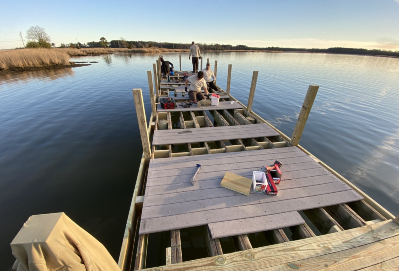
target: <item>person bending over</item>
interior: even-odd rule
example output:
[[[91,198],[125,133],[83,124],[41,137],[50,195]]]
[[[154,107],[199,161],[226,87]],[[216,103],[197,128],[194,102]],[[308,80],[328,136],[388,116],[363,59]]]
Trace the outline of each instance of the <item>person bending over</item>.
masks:
[[[187,93],[187,86],[190,81],[190,85],[189,89],[188,94],[190,98],[191,102],[195,103],[204,99],[205,99],[201,92],[201,88],[203,87],[205,92],[205,95],[208,96],[208,91],[206,83],[204,79],[204,73],[200,70],[197,75],[193,75],[187,78],[185,82],[185,90]]]
[[[168,61],[166,61],[161,57],[160,59],[162,63],[161,66],[161,73],[163,73],[166,77],[171,71],[172,70],[173,72],[173,63],[172,63]]]
[[[201,58],[201,55],[199,47],[193,41],[191,47],[190,46],[189,60],[192,55],[193,72],[193,73],[197,73],[198,71],[198,59]]]
[[[207,84],[207,87],[214,90],[214,91],[218,91],[219,87],[216,85],[215,80],[216,82],[216,77],[213,72],[210,68],[210,64],[208,62],[206,65],[206,68],[202,70],[204,74],[204,78]]]

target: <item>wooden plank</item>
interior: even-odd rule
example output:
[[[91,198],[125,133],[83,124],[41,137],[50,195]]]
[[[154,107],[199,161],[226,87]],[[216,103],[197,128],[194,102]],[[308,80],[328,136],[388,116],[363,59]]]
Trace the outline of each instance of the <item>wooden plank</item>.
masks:
[[[144,106],[142,94],[142,90],[140,89],[133,89],[133,93],[136,111],[137,118],[139,126],[140,133],[142,144],[144,156],[146,160],[150,160],[151,156],[150,146],[149,139],[147,131],[147,123]]]
[[[334,219],[322,208],[316,208],[318,209],[305,210],[304,212],[305,214],[312,222],[318,229],[321,233],[325,234],[330,233],[331,229],[334,228],[334,232],[337,231],[342,231],[344,230],[335,219]]]
[[[341,205],[331,206],[325,209],[331,216],[335,218],[335,219],[344,229],[348,229],[358,227],[365,226],[366,224],[364,220],[354,212],[353,211],[350,207],[345,204],[339,204]]]
[[[252,180],[235,174],[234,173],[226,172],[220,184],[221,186],[245,195],[249,195],[249,192],[252,185]]]
[[[171,261],[171,247],[167,247],[166,250],[166,265],[168,265],[172,264]]]
[[[188,100],[186,101],[190,100],[189,96],[188,95],[185,97],[179,97],[169,96],[172,98],[176,101],[183,101]],[[220,99],[228,99],[231,98],[227,95],[222,95],[224,94],[220,95]],[[195,109],[195,105],[193,105],[189,108],[194,107]]]
[[[221,101],[220,100],[219,105],[215,106],[209,106],[195,107],[193,106],[189,108],[185,108],[177,104],[177,107],[174,109],[163,109],[159,103],[157,106],[157,111],[160,112],[165,112],[192,111],[214,110],[233,109],[242,108],[242,106],[236,102],[235,101],[232,105],[230,101]]]
[[[332,256],[333,253],[344,252],[354,248],[358,248],[362,249],[365,245],[374,243],[399,235],[399,227],[394,221],[385,221],[380,223],[332,234],[319,236],[295,241],[291,242],[256,248],[251,251],[255,256],[253,260],[248,260],[245,253],[240,252],[236,252],[223,255],[223,260],[218,258],[210,257],[182,263],[175,265],[164,267],[162,271],[204,270],[210,270],[214,269],[223,270],[263,270],[286,264],[306,258],[310,258],[309,259],[326,255],[327,259]],[[270,255],[277,260],[270,261]],[[359,260],[363,260],[363,257],[358,257]],[[290,269],[296,269],[296,265]],[[325,264],[323,264],[322,268],[325,268]],[[369,258],[375,258],[371,256]]]
[[[317,236],[314,233],[306,223],[303,223],[303,224],[293,227],[293,238],[298,239],[303,239]]]
[[[151,71],[147,71],[147,77],[149,86],[150,98],[152,111],[152,115],[155,116],[156,116],[157,113],[156,108],[154,93],[154,86],[152,80],[152,75]]]
[[[159,93],[159,87],[157,77],[157,67],[155,63],[153,64],[154,80],[155,91],[156,97],[156,101],[158,101]]]
[[[311,110],[314,101],[319,88],[319,86],[314,85],[310,85],[309,87],[303,104],[292,136],[291,139],[291,143],[294,147],[298,145],[307,120]]]
[[[171,263],[173,264],[182,262],[182,254],[181,245],[180,230],[172,230],[171,233]]]
[[[142,218],[148,218],[181,214],[189,213],[201,210],[201,211],[240,206],[242,207],[246,205],[267,203],[283,201],[288,199],[307,198],[313,196],[351,190],[346,184],[332,183],[328,183],[307,187],[302,187],[284,190],[277,196],[267,196],[261,193],[251,193],[249,197],[243,197],[242,194],[237,193],[233,193],[222,188],[209,190],[204,193],[195,193],[195,190],[190,194],[193,198],[184,198],[182,195],[170,194],[167,203],[160,205],[147,206],[149,200],[145,199],[143,210]],[[354,200],[358,199],[358,197],[354,196]]]
[[[236,240],[239,250],[242,251],[252,249],[252,246],[249,239],[247,235],[240,235],[235,237],[235,242]]]
[[[230,88],[231,80],[232,64],[229,64],[228,67],[228,73],[227,82],[227,86],[226,91],[229,96],[230,92]]]
[[[272,235],[272,240],[273,238],[274,242],[278,244],[279,243],[289,242],[289,240],[285,233],[282,229],[277,229],[270,231]]]
[[[383,270],[397,270],[397,269],[399,265],[399,257],[396,257],[391,259],[371,266],[366,268],[362,269],[364,271]]]
[[[205,231],[205,235],[208,251],[209,256],[213,256],[222,255],[223,253],[222,246],[221,248],[220,240],[216,238],[217,239],[212,239],[208,226],[206,226],[204,227]]]
[[[369,221],[376,220],[378,219],[382,221],[386,220],[387,219],[383,216],[366,202],[367,201],[361,200],[363,201],[359,201],[348,204],[349,207],[362,217],[365,221]]]
[[[253,74],[250,90],[249,95],[247,109],[248,112],[250,113],[252,109],[252,106],[255,92],[257,79],[258,75],[258,71],[254,71]]]
[[[140,270],[145,268],[146,262],[147,247],[148,239],[148,235],[146,234],[141,234],[139,237],[138,243],[137,245],[137,249],[134,266],[134,270]]]
[[[239,235],[271,230],[281,228],[294,226],[306,223],[297,211],[292,212],[280,213],[278,214],[265,216],[253,217],[237,220],[224,221],[222,222],[209,223],[208,226],[210,230],[212,238],[221,238],[231,236],[235,236]]]
[[[286,200],[284,202],[278,201],[254,204],[249,204],[241,206],[232,206],[220,209],[202,210],[199,206],[195,206],[193,213],[181,213],[174,215],[144,219],[141,222],[140,227],[140,231],[144,233],[149,233],[165,231],[175,229],[191,227],[205,225],[209,223],[253,217],[293,211],[297,211],[322,207],[358,200],[360,197],[354,191],[348,190],[339,192]]]

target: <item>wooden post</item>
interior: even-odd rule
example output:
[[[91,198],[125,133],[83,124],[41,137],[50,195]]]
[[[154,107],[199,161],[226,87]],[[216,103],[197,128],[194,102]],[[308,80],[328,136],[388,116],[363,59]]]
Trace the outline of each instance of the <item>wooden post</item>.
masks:
[[[180,235],[180,230],[173,230],[169,233],[171,233],[171,263],[173,264],[178,263],[183,261],[182,258],[181,242]]]
[[[291,143],[294,147],[298,145],[307,120],[310,112],[317,93],[319,86],[315,85],[310,85],[307,92],[304,102],[295,127],[293,134],[291,138]]]
[[[136,110],[137,118],[139,126],[140,134],[143,148],[144,158],[147,160],[149,160],[151,156],[149,139],[147,131],[147,124],[144,106],[142,94],[142,90],[140,89],[133,89],[133,93]]]
[[[255,91],[258,74],[258,71],[254,71],[253,74],[251,85],[249,96],[247,108],[247,112],[250,113],[251,113],[252,109],[252,107]]]
[[[207,58],[207,63],[205,64],[209,63],[209,58]]]
[[[156,97],[157,101],[159,96],[159,91],[158,82],[156,77],[157,73],[157,67],[155,63],[153,64],[154,80],[155,89]]]
[[[215,82],[216,84],[217,72],[217,60],[215,60],[214,72],[215,78]]]
[[[201,59],[201,71],[203,69],[203,65],[202,56]]]
[[[179,60],[180,68],[180,72],[182,70],[181,65],[181,55],[179,55]]]
[[[146,264],[147,245],[148,243],[148,236],[147,234],[145,235],[140,235],[139,238],[137,248],[136,256],[135,261],[134,270],[140,270],[145,268]]]
[[[155,101],[154,92],[154,88],[152,80],[152,75],[151,71],[147,71],[148,82],[149,86],[150,96],[152,111],[152,115],[154,119],[157,113]],[[152,121],[151,119],[150,121]]]
[[[158,81],[158,85],[160,88],[161,84],[161,62],[159,58],[157,61],[157,65],[158,69],[157,67],[158,75],[157,73]]]
[[[230,90],[231,76],[232,68],[232,64],[229,64],[228,66],[228,70],[227,85],[227,89],[226,91],[228,95],[230,94]]]

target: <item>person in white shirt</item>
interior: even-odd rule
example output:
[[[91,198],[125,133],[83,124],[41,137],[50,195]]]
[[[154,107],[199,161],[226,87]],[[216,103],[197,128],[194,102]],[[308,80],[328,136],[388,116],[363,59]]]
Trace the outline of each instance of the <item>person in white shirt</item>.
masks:
[[[193,41],[191,47],[190,46],[189,58],[189,60],[191,56],[192,57],[193,71],[193,73],[197,73],[198,71],[198,59],[201,58],[201,55],[199,47]]]
[[[187,93],[187,86],[190,81],[190,85],[188,94],[190,98],[191,102],[196,103],[198,99],[198,101],[205,99],[201,92],[201,88],[204,88],[205,93],[208,97],[208,91],[206,83],[204,79],[204,73],[200,70],[197,75],[193,75],[187,78],[185,82],[185,90]]]
[[[204,78],[207,84],[207,87],[216,91],[220,90],[219,89],[215,82],[216,78],[216,77],[213,72],[210,68],[210,63],[207,63],[206,66],[206,68],[202,70],[204,74]]]

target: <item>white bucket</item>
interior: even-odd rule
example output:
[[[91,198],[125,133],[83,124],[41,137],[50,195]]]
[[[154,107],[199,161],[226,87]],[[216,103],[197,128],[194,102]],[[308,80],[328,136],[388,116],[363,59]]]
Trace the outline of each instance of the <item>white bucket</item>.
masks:
[[[211,105],[213,105],[218,106],[219,102],[219,98],[214,96],[211,96]]]

